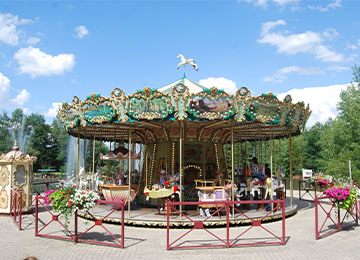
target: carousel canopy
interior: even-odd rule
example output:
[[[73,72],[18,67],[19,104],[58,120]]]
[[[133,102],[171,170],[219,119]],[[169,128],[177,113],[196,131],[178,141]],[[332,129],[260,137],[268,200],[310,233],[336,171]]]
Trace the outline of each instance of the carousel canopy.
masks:
[[[180,136],[180,128],[184,129],[182,137],[200,140],[204,138],[226,142],[230,139],[232,128],[236,141],[267,139],[300,134],[303,130],[311,112],[309,106],[305,106],[304,102],[293,103],[290,95],[286,96],[284,100],[280,100],[272,93],[263,94],[259,96],[251,96],[250,90],[245,87],[238,89],[234,95],[229,94],[222,90],[215,87],[209,89],[187,79],[184,74],[183,78],[161,88],[157,89],[145,88],[129,95],[125,95],[124,91],[117,88],[112,91],[109,98],[98,94],[91,93],[84,101],[75,96],[71,103],[63,102],[58,114],[67,132],[71,135],[83,138],[92,138],[106,140],[120,140],[132,137],[134,142],[155,142],[159,139],[169,140]]]

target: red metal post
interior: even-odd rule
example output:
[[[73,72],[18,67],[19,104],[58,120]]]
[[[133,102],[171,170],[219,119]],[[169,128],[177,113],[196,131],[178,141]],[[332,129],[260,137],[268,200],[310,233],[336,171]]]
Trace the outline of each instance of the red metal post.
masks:
[[[13,188],[11,188],[10,192],[11,190],[10,203],[10,217],[12,217],[13,203]]]
[[[168,201],[167,206],[167,250],[170,250],[169,241],[169,230],[170,226],[169,221],[169,214],[170,206],[171,202],[169,201]]]
[[[226,204],[226,219],[227,223],[225,224],[227,224],[226,233],[227,234],[226,243],[227,248],[231,247],[230,246],[229,231],[230,233],[229,226],[229,204]]]
[[[121,220],[122,218],[121,223],[121,248],[124,248],[124,201],[122,201],[121,206]]]
[[[337,209],[338,217],[337,215],[338,224],[338,228],[339,230],[343,229],[341,228],[340,213],[340,209],[337,205],[338,211]]]
[[[355,222],[357,226],[358,224],[358,219],[359,217],[358,212],[359,214],[358,209],[359,211],[358,206],[358,200],[356,197],[355,202],[355,207],[356,221]]]
[[[35,236],[38,236],[38,197],[36,194],[35,201],[36,201],[35,208]]]
[[[286,242],[285,237],[285,200],[283,200],[281,204],[282,204],[282,232],[283,244],[284,246]]]
[[[316,240],[320,239],[319,238],[318,227],[318,198],[319,197],[315,196],[315,232]]]
[[[75,225],[74,238],[74,242],[77,243],[78,241],[78,210],[75,210],[75,215],[74,213],[75,217]]]
[[[14,194],[15,192],[14,197],[14,223],[16,223],[16,219],[17,205],[17,195],[16,197],[17,194],[15,190]]]
[[[20,197],[19,204],[20,202],[19,209],[19,217],[18,215],[19,219],[19,230],[23,229],[22,228],[22,212],[23,200],[22,191],[20,191]]]

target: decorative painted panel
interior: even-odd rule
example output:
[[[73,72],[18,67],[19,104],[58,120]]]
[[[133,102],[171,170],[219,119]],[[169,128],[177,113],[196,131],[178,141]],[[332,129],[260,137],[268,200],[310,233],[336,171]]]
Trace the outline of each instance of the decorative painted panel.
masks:
[[[188,113],[189,113],[196,118],[201,119],[215,120],[216,119],[227,119],[235,114],[235,110],[234,105],[233,96],[226,93],[222,90],[218,90],[218,89],[214,87],[210,89],[206,89],[199,93],[192,95],[192,99],[188,108]]]
[[[91,93],[83,103],[82,105],[83,109],[83,114],[84,118],[88,123],[93,124],[99,124],[112,121],[116,114],[115,108],[111,102],[111,98],[106,98],[98,94]]]
[[[253,98],[247,112],[247,116],[249,117],[251,121],[258,121],[264,123],[268,123],[275,124],[280,120],[281,114],[281,103],[276,97],[276,96],[271,93],[267,93],[269,94],[263,94],[260,96]]]
[[[169,95],[160,92],[154,89],[151,89],[147,87],[143,89],[145,90],[140,90],[136,93],[128,97],[128,106],[127,111],[129,116],[133,117],[135,119],[144,119],[148,120],[159,119],[163,119],[167,117],[173,113],[173,107]]]

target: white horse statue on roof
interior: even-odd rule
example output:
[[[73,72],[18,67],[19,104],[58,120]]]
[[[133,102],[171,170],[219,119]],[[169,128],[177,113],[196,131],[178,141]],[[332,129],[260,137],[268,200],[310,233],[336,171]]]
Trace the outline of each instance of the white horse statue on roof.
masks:
[[[185,69],[185,65],[188,64],[192,66],[196,71],[198,71],[198,67],[194,60],[192,59],[185,59],[185,57],[181,54],[180,54],[176,57],[179,59],[180,57],[181,61],[177,66],[177,68],[178,70],[180,66],[184,66]]]

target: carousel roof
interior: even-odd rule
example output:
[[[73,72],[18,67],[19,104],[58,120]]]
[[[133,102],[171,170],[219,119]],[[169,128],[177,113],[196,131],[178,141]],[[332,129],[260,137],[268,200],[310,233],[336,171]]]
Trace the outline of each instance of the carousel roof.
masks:
[[[194,82],[187,78],[186,77],[184,73],[184,77],[176,81],[158,89],[158,91],[162,92],[163,93],[167,93],[171,94],[172,90],[172,88],[179,84],[182,84],[188,87],[190,93],[193,94],[203,91],[205,89],[206,89],[205,87],[200,85],[200,84]]]
[[[109,98],[98,94],[91,93],[84,101],[75,96],[71,103],[63,102],[58,114],[67,132],[71,135],[83,138],[93,138],[105,140],[118,140],[127,139],[131,135],[134,141],[144,143],[155,142],[159,139],[166,140],[180,138],[180,128],[184,129],[183,137],[198,140],[204,138],[226,142],[230,137],[231,129],[234,129],[235,141],[279,138],[290,135],[299,135],[303,130],[311,112],[309,106],[305,106],[304,102],[293,103],[290,95],[286,96],[284,100],[280,100],[272,93],[263,94],[259,96],[251,96],[250,90],[245,87],[238,89],[234,95],[229,94],[222,90],[215,87],[208,89],[184,77],[170,84],[158,89],[145,88],[129,95],[125,95],[124,91],[117,88],[112,91]]]

